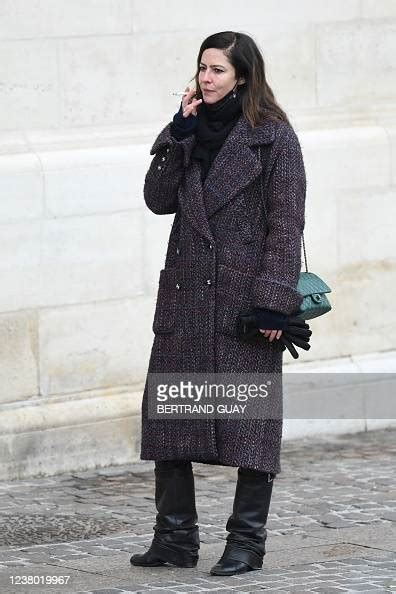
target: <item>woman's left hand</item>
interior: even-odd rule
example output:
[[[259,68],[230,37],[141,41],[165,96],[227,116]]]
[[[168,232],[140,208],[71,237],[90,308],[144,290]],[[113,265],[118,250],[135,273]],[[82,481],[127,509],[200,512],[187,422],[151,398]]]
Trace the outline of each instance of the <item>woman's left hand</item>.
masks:
[[[265,337],[269,338],[269,342],[271,342],[275,339],[277,339],[278,340],[281,336],[283,331],[281,330],[272,330],[264,329],[260,329],[258,330],[262,333],[264,333]]]

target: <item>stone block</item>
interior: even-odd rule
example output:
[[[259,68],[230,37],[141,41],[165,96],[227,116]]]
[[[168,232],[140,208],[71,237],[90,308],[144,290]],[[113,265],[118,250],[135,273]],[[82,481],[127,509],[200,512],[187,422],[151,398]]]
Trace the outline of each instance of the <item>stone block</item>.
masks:
[[[377,189],[373,187],[366,190],[340,192],[337,197],[338,239],[338,264],[340,269],[357,267],[358,276],[355,280],[359,281],[365,269],[379,266],[378,272],[382,275],[383,271],[390,272],[393,268],[392,261],[396,252],[396,240],[393,221],[396,217],[396,210],[395,191],[390,187]],[[365,235],[362,241],[362,231]],[[377,263],[381,261],[381,266]]]
[[[39,305],[41,252],[42,226],[40,221],[31,221],[29,222],[19,222],[3,224],[1,228],[2,256],[0,260],[0,277],[2,281],[2,289],[0,293],[0,312],[16,311],[20,309],[34,308]]]
[[[396,126],[391,124],[387,125],[387,133],[389,138],[391,155],[391,182],[392,186],[396,186]]]
[[[140,394],[123,393],[76,400],[76,395],[69,401],[66,396],[53,403],[47,401],[39,403],[35,406],[14,408],[1,415],[0,422],[0,479],[12,479],[33,476],[51,475],[64,472],[75,471],[116,464],[124,464],[139,459],[140,431],[140,417],[138,413]]]
[[[38,394],[38,340],[37,311],[21,311],[14,313],[0,315],[0,403],[11,402]]]
[[[43,215],[44,207],[43,180],[39,161],[36,156],[28,153],[20,154],[5,154],[0,156],[0,223],[35,219],[39,218]]]
[[[292,113],[300,109],[309,110],[316,106],[315,26],[306,21],[292,24],[283,18],[271,21],[264,14],[261,22],[256,21],[255,25],[249,26],[249,32],[254,38],[263,54],[268,82],[275,94],[280,104],[292,120]],[[294,58],[298,54],[298,61]]]
[[[371,188],[387,188],[391,183],[390,143],[385,129],[379,126],[337,128],[306,131],[301,135],[303,151],[307,165],[307,185],[316,197],[319,192],[326,191],[326,196],[334,195],[334,191],[359,189],[367,191]],[[332,207],[327,204],[327,209]]]
[[[120,124],[124,122],[138,121],[142,119],[137,84],[139,84],[144,97],[144,86],[142,80],[137,81],[135,76],[137,55],[134,50],[134,42],[132,38],[127,36],[109,36],[107,37],[92,37],[65,39],[60,42],[60,75],[63,92],[62,97],[63,110],[62,125],[67,126],[87,126]]]
[[[0,78],[2,85],[2,91],[0,95],[0,130],[28,129],[38,127],[55,127],[58,123],[59,98],[56,42],[49,40],[34,40],[30,41],[0,41]]]
[[[43,167],[46,192],[46,214],[52,217],[93,214],[132,210],[143,206],[143,186],[145,174],[150,161],[149,154],[149,149],[148,145],[133,144],[129,145],[97,147],[51,151],[38,153]]]
[[[336,22],[329,24],[318,25],[317,36],[317,89],[318,105],[323,106],[352,104],[361,107],[379,100],[394,100],[395,90],[394,80],[395,76],[395,62],[392,57],[396,50],[395,33],[395,23],[390,19],[374,20],[367,21],[359,20],[344,23]]]
[[[396,3],[392,0],[381,0],[379,3],[378,0],[361,0],[361,16],[364,18],[371,19],[396,18]]]
[[[0,311],[4,312],[35,307],[45,307],[99,300],[127,298],[143,294],[141,220],[139,210],[104,215],[72,217],[6,224],[2,225],[2,258],[0,262],[0,275],[2,279],[2,291],[0,295]]]
[[[130,33],[131,26],[130,4],[128,0],[85,0],[81,2],[77,0],[69,0],[65,11],[65,5],[62,0],[37,0],[32,3],[27,3],[23,0],[12,0],[3,3],[0,24],[0,38],[12,39],[23,38],[52,37],[86,35],[109,35]]]
[[[42,223],[40,280],[40,306],[62,305],[99,300],[128,298],[142,294],[142,277],[141,224],[139,212],[123,212],[111,214],[63,218],[46,220]]]
[[[152,299],[141,297],[136,299],[87,304],[41,311],[39,316],[40,334],[40,392],[44,395],[68,393],[92,389],[127,385],[141,382],[146,371],[153,335],[151,329],[154,312]]]
[[[383,257],[376,260],[363,261],[341,266],[337,278],[336,286],[341,306],[337,310],[337,315],[333,317],[334,325],[334,331],[339,338],[339,355],[357,355],[371,352],[393,350],[395,346],[393,334],[384,330],[390,328],[389,321],[394,319],[394,310],[392,297],[396,281],[396,260]],[[375,302],[375,312],[372,310]]]
[[[311,21],[312,22],[340,21],[358,18],[360,14],[359,0],[350,0],[347,4],[341,0],[335,0],[331,3],[312,0],[301,0],[298,5],[292,0],[286,0],[281,4],[275,0],[252,0],[248,6],[248,10],[243,10],[242,5],[236,5],[235,10],[230,13],[228,0],[219,0],[216,6],[216,11],[211,10],[212,6],[210,0],[204,0],[189,7],[180,5],[179,0],[171,0],[167,5],[147,3],[143,5],[137,0],[132,0],[132,6],[133,30],[137,32],[144,31],[178,31],[187,29],[192,30],[197,29],[196,10],[199,10],[199,22],[201,27],[216,30],[240,30],[252,25],[271,22],[275,24],[280,21],[295,23]]]

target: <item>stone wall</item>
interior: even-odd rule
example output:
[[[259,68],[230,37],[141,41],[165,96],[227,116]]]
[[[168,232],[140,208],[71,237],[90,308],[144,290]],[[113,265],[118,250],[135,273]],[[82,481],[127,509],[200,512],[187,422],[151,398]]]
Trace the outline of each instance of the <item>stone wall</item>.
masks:
[[[387,330],[395,320],[394,293],[396,284],[395,193],[396,156],[395,55],[396,4],[390,0],[323,0],[234,2],[231,11],[229,2],[189,2],[146,3],[135,0],[38,0],[34,2],[4,1],[0,9],[0,223],[2,256],[0,266],[0,477],[18,477],[125,462],[138,458],[141,394],[152,338],[151,326],[159,271],[163,263],[172,216],[157,217],[145,209],[142,188],[152,142],[177,109],[180,101],[170,91],[184,89],[194,74],[196,55],[201,41],[212,32],[231,29],[251,34],[263,51],[269,82],[300,136],[306,165],[308,182],[305,238],[309,268],[318,273],[332,286],[333,314],[312,321],[313,347],[300,358],[305,362],[373,353],[395,349],[395,339]],[[284,362],[294,362],[286,353]]]

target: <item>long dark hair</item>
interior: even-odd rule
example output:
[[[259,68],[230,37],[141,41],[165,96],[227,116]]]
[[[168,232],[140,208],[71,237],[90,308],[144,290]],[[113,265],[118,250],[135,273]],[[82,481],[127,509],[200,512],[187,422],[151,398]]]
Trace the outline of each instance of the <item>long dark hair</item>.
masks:
[[[274,94],[265,77],[265,67],[262,55],[254,40],[248,34],[230,31],[225,31],[210,35],[202,42],[197,59],[197,70],[195,75],[196,95],[198,99],[203,97],[199,82],[200,63],[204,50],[213,48],[222,50],[234,68],[237,78],[243,77],[245,81],[246,92],[244,94],[242,104],[243,113],[253,128],[260,125],[266,119],[274,119],[289,122],[286,114],[275,100]]]

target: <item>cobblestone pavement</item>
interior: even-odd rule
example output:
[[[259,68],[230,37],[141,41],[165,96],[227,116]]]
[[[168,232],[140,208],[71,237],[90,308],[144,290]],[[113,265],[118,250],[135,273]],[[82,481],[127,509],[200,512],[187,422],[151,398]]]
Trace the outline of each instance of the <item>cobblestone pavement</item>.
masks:
[[[143,551],[151,543],[155,518],[153,462],[147,462],[48,478],[0,483],[0,593],[70,593],[185,592],[318,592],[396,592],[395,558],[396,548],[395,429],[343,436],[283,443],[282,472],[275,480],[268,527],[267,553],[262,570],[228,578],[209,576],[209,569],[221,554],[224,546],[226,520],[231,511],[236,479],[236,468],[194,464],[201,539],[200,560],[195,569],[181,569],[170,566],[146,569],[129,565],[130,554]]]

